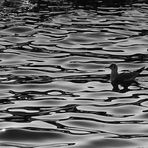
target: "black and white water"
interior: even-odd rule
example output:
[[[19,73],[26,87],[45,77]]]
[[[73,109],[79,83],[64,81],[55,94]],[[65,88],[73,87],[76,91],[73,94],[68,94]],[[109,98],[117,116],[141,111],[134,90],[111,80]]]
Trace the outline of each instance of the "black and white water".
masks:
[[[0,148],[60,148],[147,148],[148,142],[148,69],[142,72],[137,79],[140,84],[139,86],[131,86],[129,91],[122,93],[112,91],[112,87],[109,81],[110,70],[105,67],[112,63],[116,63],[119,67],[119,72],[128,71],[133,71],[143,66],[148,67],[148,4],[144,3],[136,3],[131,6],[109,7],[98,7],[95,10],[91,9],[75,8],[71,9],[51,11],[43,10],[36,12],[28,11],[17,13],[6,10],[1,12],[0,23]]]

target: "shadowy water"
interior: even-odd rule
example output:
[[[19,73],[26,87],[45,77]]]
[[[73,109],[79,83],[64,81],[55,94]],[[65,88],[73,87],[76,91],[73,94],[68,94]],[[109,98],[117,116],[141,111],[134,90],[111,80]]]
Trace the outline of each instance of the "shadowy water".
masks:
[[[148,67],[148,28],[148,4],[144,1],[140,2],[136,1],[120,1],[120,4],[115,1],[94,1],[93,4],[87,1],[33,1],[16,1],[3,2],[3,7],[0,14],[0,82],[0,147],[29,148],[47,148],[51,147],[70,148],[119,148],[147,148],[148,130]],[[112,63],[116,63],[119,67],[119,72],[133,71],[144,66],[147,68],[136,78],[140,85],[131,86],[127,92],[113,92],[109,79],[110,69],[104,68]]]

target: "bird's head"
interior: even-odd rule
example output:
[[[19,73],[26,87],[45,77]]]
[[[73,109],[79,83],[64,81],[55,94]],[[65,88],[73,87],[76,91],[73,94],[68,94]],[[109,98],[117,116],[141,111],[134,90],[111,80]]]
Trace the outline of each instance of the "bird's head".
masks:
[[[116,64],[112,64],[107,68],[110,68],[112,70],[117,70],[118,68]]]

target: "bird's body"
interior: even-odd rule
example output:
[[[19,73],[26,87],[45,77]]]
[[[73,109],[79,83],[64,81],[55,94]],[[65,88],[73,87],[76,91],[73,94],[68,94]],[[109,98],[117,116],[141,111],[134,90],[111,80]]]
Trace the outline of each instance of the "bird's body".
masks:
[[[134,83],[138,84],[137,83],[135,79],[145,68],[143,67],[135,71],[127,73],[120,73],[119,75],[118,70],[118,68],[116,64],[112,64],[108,67],[111,69],[111,73],[110,77],[111,83],[113,87],[113,90],[119,90],[119,87],[117,86],[121,85],[125,90],[129,89],[127,88]]]

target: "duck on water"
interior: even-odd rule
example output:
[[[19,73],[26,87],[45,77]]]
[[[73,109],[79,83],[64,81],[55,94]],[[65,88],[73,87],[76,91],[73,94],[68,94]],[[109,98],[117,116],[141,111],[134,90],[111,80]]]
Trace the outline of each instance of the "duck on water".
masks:
[[[135,71],[127,73],[120,73],[119,75],[118,70],[118,68],[116,64],[112,64],[107,68],[110,68],[111,69],[110,80],[113,87],[113,91],[119,91],[119,85],[121,85],[122,86],[124,91],[127,91],[129,86],[133,84],[134,83],[138,84],[138,82],[134,79],[146,68],[144,67],[143,67]]]

